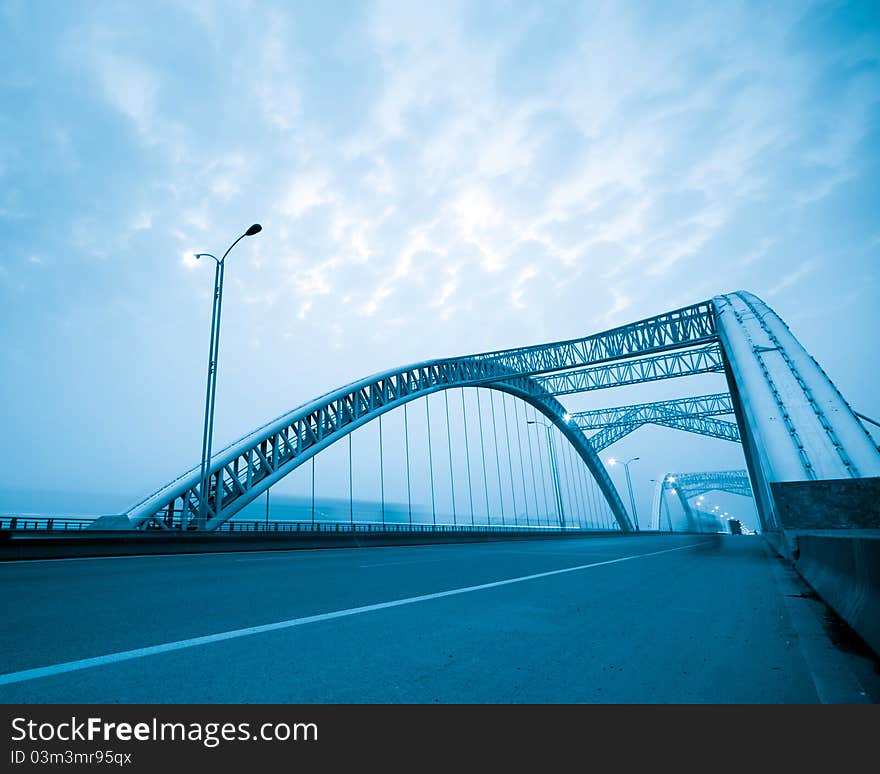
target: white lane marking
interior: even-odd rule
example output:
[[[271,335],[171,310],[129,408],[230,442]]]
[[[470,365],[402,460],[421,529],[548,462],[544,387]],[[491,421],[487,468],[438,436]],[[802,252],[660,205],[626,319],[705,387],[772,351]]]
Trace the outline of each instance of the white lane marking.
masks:
[[[417,603],[515,584],[538,579],[684,550],[708,544],[709,540],[694,544],[581,565],[422,595],[282,621],[191,638],[52,665],[3,674],[0,674],[0,685],[7,685],[135,659],[265,633]]]

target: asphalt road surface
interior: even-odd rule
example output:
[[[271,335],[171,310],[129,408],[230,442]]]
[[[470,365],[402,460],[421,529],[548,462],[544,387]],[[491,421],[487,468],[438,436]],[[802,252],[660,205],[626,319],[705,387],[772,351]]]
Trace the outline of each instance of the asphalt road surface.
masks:
[[[344,549],[31,561],[0,563],[4,619],[0,641],[0,702],[57,702],[508,703],[855,702],[875,699],[863,660],[834,646],[822,621],[823,605],[806,597],[797,577],[756,537],[664,536]]]

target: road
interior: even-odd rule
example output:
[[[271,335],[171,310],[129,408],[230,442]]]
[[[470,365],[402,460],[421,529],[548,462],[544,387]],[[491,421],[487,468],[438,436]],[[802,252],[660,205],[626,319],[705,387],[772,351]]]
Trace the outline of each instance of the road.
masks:
[[[846,702],[870,700],[875,687],[862,676],[869,671],[858,657],[838,650],[829,640],[821,622],[821,604],[802,596],[803,586],[758,537],[654,536],[398,547],[9,562],[0,565],[4,620],[0,657],[0,702],[48,702],[517,703]]]

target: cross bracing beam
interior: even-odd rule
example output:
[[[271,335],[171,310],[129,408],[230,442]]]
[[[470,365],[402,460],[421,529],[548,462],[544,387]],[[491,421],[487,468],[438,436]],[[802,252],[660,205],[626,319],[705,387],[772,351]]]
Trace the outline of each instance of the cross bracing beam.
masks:
[[[571,420],[584,431],[599,430],[589,438],[596,452],[603,450],[643,425],[649,423],[734,442],[740,442],[739,429],[735,423],[712,418],[733,412],[730,396],[727,392],[669,400],[571,413]]]
[[[308,460],[357,428],[410,401],[452,387],[479,385],[508,393],[532,405],[553,423],[573,446],[594,477],[622,530],[631,531],[632,524],[607,472],[587,439],[575,425],[566,420],[564,407],[537,382],[529,377],[511,373],[500,363],[487,359],[459,359],[432,361],[380,374],[340,388],[274,420],[220,451],[211,461],[206,508],[208,529],[215,529],[270,487]],[[155,492],[131,508],[126,514],[134,526],[192,525],[199,511],[202,496],[199,469],[193,468],[168,485]]]
[[[647,357],[635,358],[538,377],[545,389],[557,396],[699,374],[724,372],[724,367],[720,348],[716,343],[690,349]]]
[[[667,416],[677,418],[683,415],[690,417],[705,417],[732,414],[733,409],[729,392],[724,392],[652,402],[596,409],[572,413],[571,417],[583,430],[597,429],[621,422],[650,421]]]
[[[652,422],[658,425],[680,430],[735,443],[740,443],[741,441],[738,427],[735,422],[731,422],[708,417],[695,417],[689,416],[671,417],[656,419]]]
[[[654,424],[731,442],[740,443],[739,427],[734,423],[703,416],[691,416],[669,412],[654,417],[636,416],[635,412],[631,415],[624,415],[620,421],[611,423],[603,427],[589,439],[594,449],[598,452],[602,451],[645,424]],[[581,424],[581,429],[585,429]]]
[[[493,362],[510,372],[525,375],[536,375],[672,350],[714,342],[717,336],[710,302],[702,302],[582,338],[558,342],[482,353],[465,358],[473,360]]]

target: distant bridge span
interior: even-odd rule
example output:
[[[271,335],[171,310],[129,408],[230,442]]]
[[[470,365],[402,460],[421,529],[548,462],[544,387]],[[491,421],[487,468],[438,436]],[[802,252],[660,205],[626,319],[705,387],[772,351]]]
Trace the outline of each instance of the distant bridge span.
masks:
[[[588,467],[622,531],[634,529],[630,518],[592,443],[569,417],[556,395],[719,370],[719,357],[725,373],[763,529],[780,529],[771,483],[880,476],[880,453],[858,418],[816,362],[798,342],[781,319],[755,295],[739,291],[582,338],[426,362],[380,373],[326,394],[258,428],[211,457],[208,491],[202,492],[198,466],[191,469],[131,507],[126,514],[132,527],[215,529],[296,468],[359,427],[412,400],[454,387],[483,387],[503,391],[529,403],[556,426]],[[207,517],[201,521],[203,498]]]

